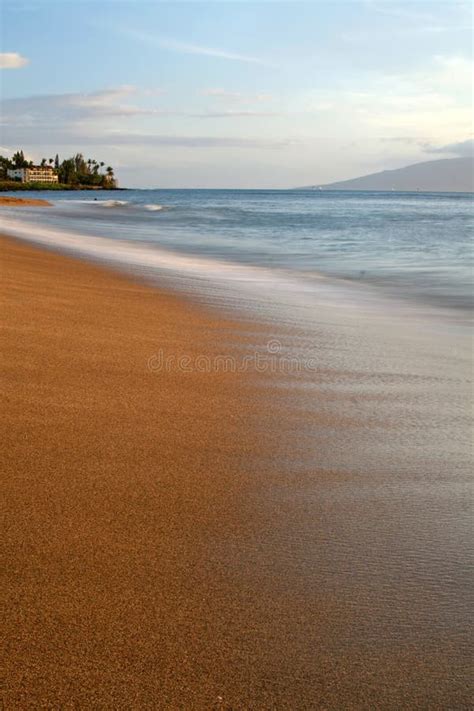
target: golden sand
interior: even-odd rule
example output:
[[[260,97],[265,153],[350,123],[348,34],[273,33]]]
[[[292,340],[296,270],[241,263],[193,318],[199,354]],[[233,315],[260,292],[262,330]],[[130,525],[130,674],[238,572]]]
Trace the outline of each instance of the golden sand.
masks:
[[[13,206],[11,207],[20,206],[51,206],[51,203],[48,201],[43,199],[29,198],[21,198],[6,196],[0,196],[0,206]]]
[[[242,352],[257,333],[192,306],[189,302],[91,265],[2,239],[2,315],[6,337],[2,347],[4,405],[2,418],[4,527],[1,591],[6,613],[3,636],[5,658],[1,697],[5,709],[87,709],[246,710],[468,708],[465,659],[452,638],[429,638],[423,589],[384,579],[383,560],[373,580],[367,573],[372,543],[386,534],[385,503],[355,516],[346,499],[331,495],[350,480],[347,474],[287,471],[287,463],[300,455],[288,437],[303,424],[278,392],[263,397],[260,378],[249,373],[152,372],[146,365],[161,347],[168,353],[194,355]],[[339,562],[338,578],[332,550],[349,551]],[[355,564],[349,550],[360,556]]]
[[[89,265],[2,240],[2,308],[6,337],[2,348],[6,402],[3,419],[5,456],[6,544],[7,641],[6,708],[72,707],[91,708],[208,708],[227,687],[226,677],[238,674],[229,659],[229,641],[218,636],[239,612],[237,600],[230,600],[223,617],[212,622],[228,593],[225,558],[217,548],[239,530],[239,506],[250,483],[240,463],[258,445],[247,424],[256,405],[238,374],[151,373],[146,364],[161,346],[169,353],[208,354],[218,351],[215,334],[239,330],[238,326],[211,318],[184,302]]]

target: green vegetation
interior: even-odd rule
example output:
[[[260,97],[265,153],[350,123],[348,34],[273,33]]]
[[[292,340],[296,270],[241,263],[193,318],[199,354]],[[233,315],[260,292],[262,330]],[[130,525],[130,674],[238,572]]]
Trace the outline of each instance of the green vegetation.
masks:
[[[29,182],[22,182],[15,180],[0,180],[0,192],[9,191],[46,190],[54,191],[61,190],[99,190],[104,189],[101,187],[97,187],[85,185],[75,185],[59,183]],[[106,186],[107,189],[116,189],[118,188]]]
[[[0,190],[33,189],[117,189],[117,182],[115,178],[113,168],[109,166],[105,167],[105,163],[90,158],[86,160],[80,152],[73,156],[60,162],[58,154],[55,158],[42,158],[40,166],[51,166],[54,170],[58,177],[58,184],[52,183],[22,183],[18,180],[9,178],[7,173],[8,169],[33,167],[33,163],[25,158],[23,151],[19,149],[10,159],[0,155]]]

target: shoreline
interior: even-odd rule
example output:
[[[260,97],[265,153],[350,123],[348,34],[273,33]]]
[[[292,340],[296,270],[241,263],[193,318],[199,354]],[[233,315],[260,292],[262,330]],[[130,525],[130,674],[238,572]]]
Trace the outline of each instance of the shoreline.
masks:
[[[229,251],[220,243],[214,249],[198,251],[189,237],[188,244],[173,241],[174,222],[182,219],[173,201],[163,206],[164,195],[157,195],[149,205],[144,198],[126,194],[127,200],[113,200],[112,196],[85,200],[68,199],[65,194],[59,201],[51,199],[54,209],[40,216],[46,220],[39,220],[32,210],[23,215],[5,207],[3,232],[36,244],[53,244],[55,249],[72,254],[82,253],[86,258],[97,262],[123,265],[126,272],[131,262],[140,270],[171,272],[174,258],[178,281],[180,270],[191,276],[210,278],[214,281],[224,283],[224,271],[235,283],[274,282],[275,289],[300,293],[301,301],[312,296],[316,308],[321,298],[331,301],[344,299],[350,303],[354,298],[364,307],[364,302],[379,311],[399,309],[401,316],[411,321],[414,315],[421,323],[425,316],[430,320],[468,321],[473,303],[466,267],[460,267],[458,283],[454,281],[453,271],[447,282],[441,269],[439,282],[434,281],[428,268],[412,275],[401,268],[386,271],[370,270],[359,273],[345,269],[342,261],[331,268],[317,265],[307,270],[277,261],[266,265],[259,256],[247,258],[245,248],[242,253]],[[123,216],[129,223],[136,216],[136,223],[129,226],[135,233],[131,239],[120,223]],[[155,239],[149,230],[162,227]],[[103,205],[110,209],[102,214],[97,208]],[[216,240],[211,224],[210,241]],[[186,218],[182,228],[186,236]],[[110,222],[106,232],[104,228],[106,221]]]
[[[25,183],[2,181],[0,179],[0,194],[4,192],[19,192],[23,191],[36,192],[55,192],[64,191],[68,192],[73,191],[90,191],[94,192],[107,191],[124,191],[129,190],[129,188],[117,187],[103,187],[99,186],[95,187],[83,185],[78,186],[68,185],[70,184],[52,183],[57,187],[52,187],[48,184],[36,185],[32,183]]]
[[[330,307],[347,304],[356,299],[360,306],[379,318],[389,312],[393,318],[424,327],[428,321],[434,325],[447,323],[470,329],[469,315],[473,307],[454,295],[440,303],[435,296],[422,298],[415,292],[403,294],[395,282],[362,281],[341,275],[319,272],[315,283],[308,281],[305,273],[289,274],[283,269],[268,269],[263,266],[246,263],[184,252],[159,245],[138,244],[121,238],[116,241],[105,235],[78,232],[42,223],[20,220],[6,211],[2,231],[15,239],[92,263],[105,266],[136,278],[142,278],[150,284],[159,286],[164,281],[167,289],[178,294],[182,291],[177,285],[184,279],[195,280],[197,288],[192,290],[193,298],[201,301],[204,291],[201,287],[205,282],[212,283],[211,292],[216,284],[223,294],[219,301],[219,309],[223,308],[223,301],[236,302],[236,290],[231,288],[233,282],[245,285],[240,296],[269,302],[268,284],[272,282],[274,287],[290,296],[302,285]],[[231,306],[231,310],[240,318],[243,309]],[[280,310],[277,320],[284,316]],[[252,281],[258,288],[252,289]],[[251,320],[256,316],[250,313]],[[292,323],[286,317],[285,322]],[[275,315],[271,314],[272,323]]]
[[[413,471],[396,458],[392,467],[369,462],[375,438],[393,438],[396,426],[383,420],[388,399],[376,394],[377,413],[366,423],[361,406],[343,391],[358,373],[316,371],[303,385],[302,400],[287,375],[181,367],[156,369],[158,352],[197,359],[228,355],[239,361],[274,335],[258,323],[240,322],[203,308],[191,300],[93,264],[12,239],[2,238],[2,312],[5,322],[4,381],[7,403],[4,420],[6,516],[4,595],[7,609],[4,703],[10,708],[73,705],[102,708],[243,709],[384,708],[469,707],[469,645],[461,628],[465,616],[463,584],[445,525],[460,518],[455,504],[444,493],[443,462],[426,492],[423,479],[433,462],[421,460]],[[365,469],[338,466],[335,445],[358,451],[350,444],[362,426]],[[456,607],[445,602],[459,597]]]

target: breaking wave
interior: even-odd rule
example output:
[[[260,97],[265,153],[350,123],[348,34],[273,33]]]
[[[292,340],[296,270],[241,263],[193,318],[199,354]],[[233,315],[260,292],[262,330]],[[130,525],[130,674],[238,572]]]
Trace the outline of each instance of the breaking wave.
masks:
[[[97,201],[101,206],[106,207],[112,208],[115,207],[122,207],[129,204],[129,202],[128,201],[120,200],[106,200],[104,201]]]
[[[162,205],[158,204],[145,204],[144,207],[146,210],[151,211],[161,211],[166,209],[166,207]]]

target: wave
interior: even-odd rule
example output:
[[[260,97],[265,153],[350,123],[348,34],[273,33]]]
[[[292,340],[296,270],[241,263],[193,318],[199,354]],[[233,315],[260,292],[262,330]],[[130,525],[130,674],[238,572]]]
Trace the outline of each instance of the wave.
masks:
[[[129,204],[129,202],[128,201],[120,200],[107,200],[103,201],[97,201],[98,204],[104,207],[110,207],[108,208],[118,207],[122,207]]]
[[[169,209],[164,206],[159,204],[146,204],[145,203],[144,208],[149,211],[161,211],[167,209]]]
[[[98,198],[91,199],[63,199],[55,203],[57,206],[64,203],[75,206],[76,205],[92,205],[106,207],[121,207],[129,204],[129,201],[121,200],[116,200],[112,199],[108,200],[102,200]]]
[[[109,208],[119,208],[127,206],[138,210],[157,211],[162,211],[171,209],[167,206],[153,203],[147,204],[142,204],[125,200],[110,199],[106,200],[102,200],[95,198],[96,199],[76,200],[78,199],[70,200],[62,200],[61,203],[68,203],[74,205],[82,204],[83,205],[91,205]]]
[[[55,203],[57,206],[64,203],[75,206],[78,205],[91,205],[105,207],[122,207],[130,203],[129,201],[121,200],[116,200],[112,199],[108,200],[103,200],[96,198],[91,199],[63,199]]]
[[[222,260],[169,251],[160,247],[141,245],[121,239],[114,239],[64,230],[56,227],[44,226],[13,218],[2,220],[2,229],[5,233],[27,241],[78,254],[97,260],[120,264],[125,266],[151,269],[160,272],[169,272],[226,282],[231,281],[243,283],[266,282],[274,283],[275,275],[264,267],[229,262]]]
[[[385,294],[372,286],[316,272],[304,276],[291,270],[229,261],[224,259],[169,250],[160,246],[134,242],[119,238],[102,237],[12,218],[2,220],[2,231],[15,237],[61,251],[135,271],[150,277],[171,277],[173,289],[198,292],[210,297],[226,300],[230,295],[239,308],[260,308],[259,304],[265,304],[265,308],[276,308],[280,317],[283,312],[291,315],[293,307],[304,306],[305,314],[301,317],[311,319],[316,304],[320,315],[327,308],[332,318],[336,318],[335,307],[344,320],[352,313],[362,311],[366,317],[370,313],[377,315],[376,323],[386,322],[389,307],[406,330],[409,316],[416,325],[420,313],[425,318],[429,313],[436,314],[435,310],[423,308],[418,302],[414,310],[410,303]],[[462,322],[456,313],[456,320],[462,326]],[[236,303],[234,298],[238,292],[239,297]]]

